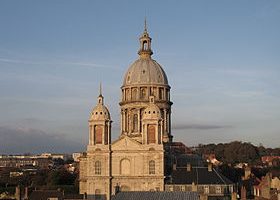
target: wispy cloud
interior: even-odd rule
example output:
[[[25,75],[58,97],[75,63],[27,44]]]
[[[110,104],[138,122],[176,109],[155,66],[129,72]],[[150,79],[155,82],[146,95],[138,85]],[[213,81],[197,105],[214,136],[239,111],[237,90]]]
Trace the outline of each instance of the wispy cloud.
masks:
[[[99,64],[91,62],[70,61],[56,61],[52,62],[40,61],[36,61],[24,60],[16,59],[4,58],[0,58],[0,62],[17,64],[21,64],[36,65],[48,65],[65,66],[69,65],[76,66],[92,67],[97,68],[109,68],[111,69],[120,70],[120,68],[110,66],[110,65]]]
[[[206,130],[219,129],[232,128],[232,126],[226,125],[218,125],[202,124],[174,124],[172,127],[173,129],[178,130],[185,130],[189,129],[200,130]]]
[[[231,97],[244,98],[252,98],[261,97],[265,96],[265,92],[263,91],[224,91],[224,94]]]

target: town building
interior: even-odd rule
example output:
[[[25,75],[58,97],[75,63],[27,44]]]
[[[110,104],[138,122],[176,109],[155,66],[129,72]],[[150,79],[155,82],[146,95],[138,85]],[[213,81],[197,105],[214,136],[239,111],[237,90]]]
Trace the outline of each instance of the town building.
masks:
[[[199,195],[204,196],[208,199],[231,199],[231,196],[234,190],[234,184],[228,179],[220,173],[218,169],[214,168],[209,162],[208,167],[202,166],[192,166],[191,164],[187,164],[187,166],[176,166],[175,163],[171,176],[171,180],[165,184],[165,191],[175,192],[182,191],[188,191],[197,192]]]

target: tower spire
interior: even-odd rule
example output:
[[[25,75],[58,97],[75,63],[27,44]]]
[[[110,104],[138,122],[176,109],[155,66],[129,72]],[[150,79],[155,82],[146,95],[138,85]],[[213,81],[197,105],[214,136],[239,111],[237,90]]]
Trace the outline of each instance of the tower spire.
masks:
[[[102,82],[100,82],[99,87],[99,96],[102,96]]]
[[[145,16],[144,25],[144,32],[147,32],[147,23],[146,18]]]
[[[102,104],[103,106],[104,102],[104,97],[102,95],[102,85],[100,81],[99,90],[98,103],[98,104]]]

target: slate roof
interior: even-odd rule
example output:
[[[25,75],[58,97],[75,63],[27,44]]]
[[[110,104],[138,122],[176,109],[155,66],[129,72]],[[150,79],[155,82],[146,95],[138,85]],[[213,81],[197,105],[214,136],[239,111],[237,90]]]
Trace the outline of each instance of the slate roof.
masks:
[[[184,168],[178,168],[172,172],[172,183],[170,184],[192,184],[193,181],[196,184],[203,184],[207,185],[212,184],[217,184],[221,185],[226,184],[226,185],[230,184],[234,184],[213,167],[212,171],[208,171],[208,167],[192,167],[190,172],[186,170],[188,169]]]
[[[120,192],[118,193],[114,196],[112,196],[112,200],[199,200],[199,196],[197,192],[176,192],[158,191],[148,192],[142,191],[140,192],[137,191],[133,192]]]
[[[204,164],[202,157],[198,155],[194,154],[190,155],[183,154],[181,155],[177,155],[176,158],[176,165],[179,167],[183,167],[187,165],[187,164],[191,164],[193,166],[203,166]]]

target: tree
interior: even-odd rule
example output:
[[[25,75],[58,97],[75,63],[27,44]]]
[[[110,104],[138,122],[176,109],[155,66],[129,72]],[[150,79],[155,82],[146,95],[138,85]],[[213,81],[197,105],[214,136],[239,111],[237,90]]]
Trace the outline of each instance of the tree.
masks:
[[[61,167],[61,168],[55,170],[51,170],[48,174],[47,179],[47,185],[74,185],[74,182],[76,178],[76,174],[73,174],[67,171],[65,168]]]

